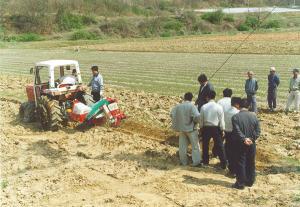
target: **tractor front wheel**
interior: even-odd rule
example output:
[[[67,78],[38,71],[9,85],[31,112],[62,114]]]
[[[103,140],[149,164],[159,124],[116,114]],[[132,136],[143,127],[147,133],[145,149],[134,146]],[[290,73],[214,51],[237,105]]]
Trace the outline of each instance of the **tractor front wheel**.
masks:
[[[39,118],[39,120],[43,129],[46,130],[57,131],[60,127],[62,125],[63,119],[63,115],[61,107],[59,106],[59,102],[56,100],[50,100],[48,97],[44,96],[40,98],[40,99],[38,102],[38,106],[37,110]]]

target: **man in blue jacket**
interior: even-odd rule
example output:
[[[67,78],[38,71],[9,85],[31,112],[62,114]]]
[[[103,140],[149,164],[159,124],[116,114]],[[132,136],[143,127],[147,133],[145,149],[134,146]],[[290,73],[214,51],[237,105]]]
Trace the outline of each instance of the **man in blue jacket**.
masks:
[[[276,98],[277,100],[277,87],[279,86],[280,82],[280,80],[277,74],[276,75],[276,71],[275,67],[271,67],[270,70],[270,74],[268,76],[268,95],[267,99],[268,99],[269,110],[273,112],[276,108],[277,103]]]
[[[258,85],[257,80],[253,78],[254,74],[252,71],[248,71],[247,76],[248,74],[248,79],[246,81],[245,86],[245,90],[247,97],[248,102],[250,106],[249,107],[249,111],[257,113],[257,109],[256,94],[258,89]]]
[[[93,76],[88,85],[90,88],[91,86],[91,95],[93,96],[93,100],[96,102],[98,102],[102,97],[103,99],[104,89],[104,84],[102,75],[100,74],[98,70],[98,66],[92,66],[91,69]]]

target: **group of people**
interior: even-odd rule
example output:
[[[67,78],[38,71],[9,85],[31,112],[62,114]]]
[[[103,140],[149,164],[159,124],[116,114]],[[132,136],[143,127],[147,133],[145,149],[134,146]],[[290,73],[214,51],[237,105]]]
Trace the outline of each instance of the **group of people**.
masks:
[[[285,111],[287,113],[289,112],[292,104],[294,103],[294,108],[295,112],[299,112],[300,106],[300,80],[299,69],[295,68],[297,69],[293,69],[293,75],[290,80],[289,82],[288,95],[288,99],[286,104]],[[268,85],[267,98],[269,109],[272,113],[276,110],[277,106],[277,88],[279,87],[280,81],[279,77],[276,73],[276,71],[275,67],[271,67],[270,69],[270,73],[268,76]],[[245,90],[247,97],[248,103],[249,101],[250,106],[249,110],[253,112],[257,113],[257,108],[256,95],[258,88],[258,84],[257,80],[253,77],[254,75],[253,71],[248,71],[247,76],[248,74],[248,78],[246,81],[245,86]]]
[[[245,92],[248,98],[232,97],[233,92],[230,88],[223,89],[223,98],[216,102],[216,93],[212,85],[205,74],[202,74],[197,78],[200,85],[199,93],[195,105],[192,101],[194,95],[190,92],[185,93],[183,102],[177,105],[171,110],[172,128],[179,133],[179,157],[182,165],[189,165],[188,152],[189,142],[192,146],[192,166],[197,167],[209,164],[209,148],[210,140],[213,139],[213,143],[212,154],[219,157],[220,161],[220,167],[224,169],[228,168],[230,177],[236,177],[236,181],[232,187],[239,189],[243,189],[247,186],[251,187],[255,181],[255,169],[256,141],[260,135],[260,124],[256,114],[257,110],[256,95],[258,88],[258,83],[253,76],[253,72],[249,70],[245,86]],[[300,84],[299,69],[293,69],[293,76],[290,81],[288,102],[285,110],[288,111],[293,101],[295,102],[295,110],[299,112]],[[276,104],[277,88],[280,83],[279,77],[277,76],[275,67],[271,67],[268,79],[268,104],[271,112],[276,109]],[[200,139],[202,139],[202,157],[200,151]]]

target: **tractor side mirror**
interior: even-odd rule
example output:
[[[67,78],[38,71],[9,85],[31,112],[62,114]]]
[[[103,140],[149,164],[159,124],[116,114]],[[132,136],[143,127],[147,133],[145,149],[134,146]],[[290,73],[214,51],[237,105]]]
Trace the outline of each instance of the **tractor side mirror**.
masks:
[[[33,74],[33,68],[30,68],[30,74]]]

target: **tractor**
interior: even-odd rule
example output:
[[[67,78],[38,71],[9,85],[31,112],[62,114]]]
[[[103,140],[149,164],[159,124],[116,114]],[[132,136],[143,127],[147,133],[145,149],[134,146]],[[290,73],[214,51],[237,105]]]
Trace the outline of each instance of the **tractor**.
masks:
[[[66,111],[68,107],[68,103],[76,98],[77,94],[83,93],[81,73],[80,74],[79,62],[72,60],[50,60],[36,63],[34,68],[30,68],[30,73],[34,76],[33,80],[33,84],[27,85],[26,90],[29,103],[34,103],[37,119],[41,126],[45,130],[50,130],[54,131],[58,130],[60,126],[64,124],[68,121],[68,117]]]
[[[96,103],[95,104],[91,96],[85,93],[85,87],[83,85],[78,61],[70,60],[50,60],[36,63],[34,68],[30,68],[30,73],[34,76],[32,84],[26,86],[26,90],[28,101],[20,105],[20,115],[21,117],[33,111],[36,115],[36,118],[41,125],[42,129],[45,130],[57,131],[60,127],[65,125],[70,121],[82,122],[85,125],[96,125],[104,121],[109,122],[110,126],[119,126],[122,119],[125,119],[125,115],[118,107],[116,99],[108,98],[104,98]]]

